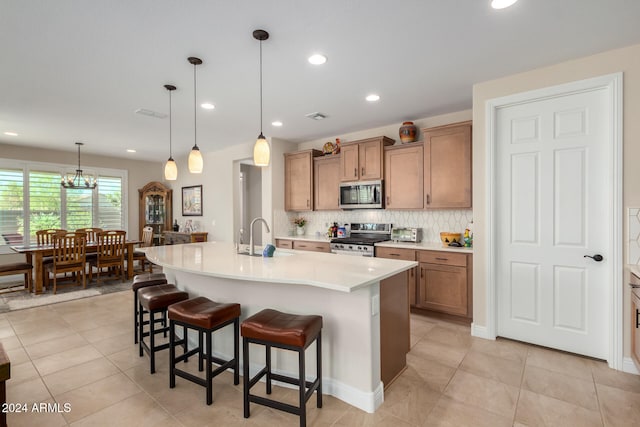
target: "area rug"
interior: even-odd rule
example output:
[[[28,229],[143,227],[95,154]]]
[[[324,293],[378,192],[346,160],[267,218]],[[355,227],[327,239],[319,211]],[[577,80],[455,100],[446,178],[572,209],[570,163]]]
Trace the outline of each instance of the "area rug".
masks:
[[[0,313],[36,307],[100,295],[127,290],[131,290],[131,279],[123,283],[118,280],[113,281],[105,281],[100,284],[88,283],[86,290],[79,287],[71,286],[58,288],[57,294],[54,295],[52,289],[45,290],[43,294],[37,295],[28,292],[24,287],[22,282],[17,283],[13,286],[3,286],[4,292],[0,294]]]

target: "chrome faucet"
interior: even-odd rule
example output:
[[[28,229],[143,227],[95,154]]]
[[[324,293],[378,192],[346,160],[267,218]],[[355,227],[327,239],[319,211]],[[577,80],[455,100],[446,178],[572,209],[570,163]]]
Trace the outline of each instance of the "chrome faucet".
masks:
[[[253,237],[254,225],[257,221],[261,221],[264,225],[266,228],[266,230],[269,234],[270,230],[269,227],[266,221],[262,217],[258,217],[254,219],[253,219],[250,225],[250,235],[249,248],[249,252],[248,254],[252,256],[254,255],[254,239]]]

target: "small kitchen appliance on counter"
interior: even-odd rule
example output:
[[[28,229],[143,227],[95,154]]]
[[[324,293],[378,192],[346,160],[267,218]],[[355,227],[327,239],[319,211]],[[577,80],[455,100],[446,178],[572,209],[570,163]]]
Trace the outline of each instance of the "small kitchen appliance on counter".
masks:
[[[370,257],[374,257],[374,244],[380,242],[390,240],[392,225],[385,223],[351,223],[350,232],[350,237],[332,239],[330,245],[332,253]]]
[[[422,228],[408,227],[393,227],[391,233],[391,240],[399,242],[409,242],[420,243],[422,239]]]

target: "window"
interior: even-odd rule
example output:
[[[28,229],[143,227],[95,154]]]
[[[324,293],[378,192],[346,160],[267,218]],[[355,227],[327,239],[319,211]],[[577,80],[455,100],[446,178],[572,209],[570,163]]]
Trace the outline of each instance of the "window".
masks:
[[[97,171],[98,185],[96,190],[86,189],[65,189],[60,186],[61,173],[68,166],[37,163],[24,163],[21,168],[16,168],[16,161],[0,159],[0,232],[3,238],[0,242],[0,246],[19,244],[23,242],[23,236],[29,236],[28,241],[35,241],[35,232],[40,229],[55,228],[74,230],[78,228],[95,227],[106,229],[127,229],[125,210],[122,201],[126,200],[125,187],[127,172],[123,170],[115,170],[101,169]]]

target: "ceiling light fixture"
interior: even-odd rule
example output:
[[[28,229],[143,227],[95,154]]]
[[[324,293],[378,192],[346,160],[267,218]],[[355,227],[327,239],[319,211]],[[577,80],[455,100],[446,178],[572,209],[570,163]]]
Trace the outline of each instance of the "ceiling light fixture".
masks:
[[[165,179],[171,181],[176,180],[178,171],[176,163],[172,157],[172,95],[172,91],[176,90],[176,87],[172,85],[164,85],[165,89],[169,92],[169,135],[170,151],[170,155],[165,165],[164,171]]]
[[[260,42],[260,133],[254,146],[254,164],[257,166],[268,166],[270,159],[270,148],[268,143],[262,132],[263,118],[263,103],[262,72],[262,42],[270,37],[267,31],[261,30],[255,30],[253,33],[253,37]]]
[[[4,132],[5,135],[12,136],[18,136],[18,134],[14,132],[6,131],[8,132]]]
[[[519,0],[492,0],[491,5],[492,8],[497,9],[502,9],[506,8],[514,4]]]
[[[85,176],[83,175],[83,171],[80,164],[80,147],[84,144],[80,142],[75,143],[78,147],[78,167],[75,171],[75,175],[72,176],[73,172],[62,176],[61,181],[61,186],[67,189],[95,189],[97,185],[97,181],[96,177],[91,175]]]
[[[369,94],[365,99],[370,102],[374,102],[379,100],[380,98],[380,96],[376,94]]]
[[[327,57],[321,54],[314,54],[308,58],[308,62],[311,64],[316,65],[321,65],[326,63],[327,61]]]
[[[202,60],[196,57],[189,57],[188,60],[194,67],[194,144],[188,158],[188,168],[191,173],[202,173],[203,167],[203,159],[198,146],[197,145],[197,121],[196,98],[196,66],[202,64]]]
[[[272,126],[276,127],[280,127],[283,126],[283,122],[279,121],[274,121],[273,123],[272,121]]]
[[[204,103],[200,106],[204,109],[210,110],[215,109],[215,105],[211,103]]]

